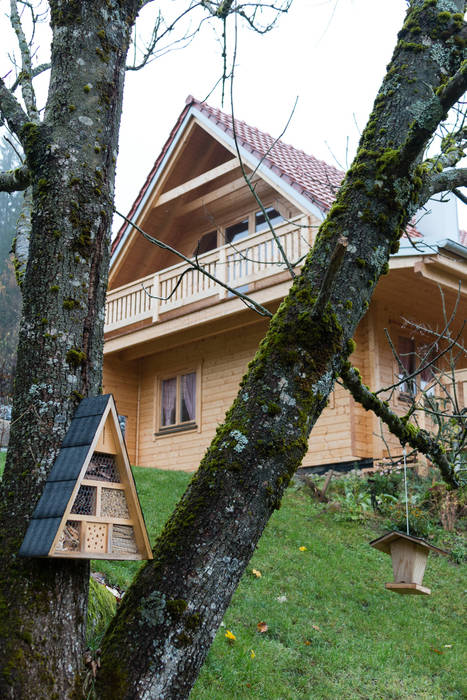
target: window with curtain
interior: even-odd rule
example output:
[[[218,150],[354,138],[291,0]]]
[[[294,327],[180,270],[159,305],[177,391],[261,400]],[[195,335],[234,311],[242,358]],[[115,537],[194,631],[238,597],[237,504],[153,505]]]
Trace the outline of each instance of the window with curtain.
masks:
[[[399,335],[397,351],[399,358],[404,369],[404,371],[399,370],[399,379],[402,379],[407,376],[412,374],[415,370],[416,366],[416,351],[414,339],[402,336]],[[416,394],[416,385],[415,378],[412,378],[405,381],[400,384],[399,389],[401,393],[410,395],[412,396]]]
[[[196,372],[187,372],[160,381],[159,431],[160,432],[169,432],[192,428],[196,426],[197,386],[197,376]]]

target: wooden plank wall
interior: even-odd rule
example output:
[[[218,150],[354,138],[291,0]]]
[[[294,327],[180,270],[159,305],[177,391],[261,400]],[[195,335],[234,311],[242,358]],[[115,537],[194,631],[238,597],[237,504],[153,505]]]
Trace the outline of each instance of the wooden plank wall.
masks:
[[[103,394],[112,393],[116,402],[117,411],[119,415],[125,415],[127,418],[125,436],[125,440],[129,456],[130,462],[135,465],[137,446],[138,397],[139,377],[139,368],[137,362],[122,362],[115,358],[106,356],[104,361],[103,380]]]
[[[141,466],[194,471],[214,435],[217,425],[222,422],[226,411],[230,406],[237,393],[239,383],[264,333],[257,323],[252,326],[202,340],[164,353],[154,354],[141,360],[140,379],[141,383],[140,410],[139,451],[136,462]],[[159,436],[154,436],[156,420],[155,392],[158,374],[177,373],[193,369],[201,364],[202,410],[202,420],[197,430]],[[350,431],[350,398],[346,391],[339,387],[331,398],[329,407],[324,411],[313,432],[309,450],[303,462],[305,466],[359,458],[352,451],[352,439]]]

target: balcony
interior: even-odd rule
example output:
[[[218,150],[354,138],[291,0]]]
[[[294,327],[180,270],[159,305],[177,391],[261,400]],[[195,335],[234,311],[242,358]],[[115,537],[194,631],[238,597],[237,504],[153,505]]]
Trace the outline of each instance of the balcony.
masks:
[[[198,270],[192,269],[185,261],[111,291],[107,294],[105,332],[116,330],[146,320],[155,322],[162,320],[164,313],[210,297],[214,302],[232,298],[232,293]],[[232,288],[248,289],[254,282],[272,277],[286,269],[282,256],[271,232],[267,230],[248,237],[238,242],[221,247],[198,256],[198,264],[209,273]],[[276,226],[275,232],[287,256],[288,260],[301,266],[313,240],[315,231],[307,217],[301,216]]]

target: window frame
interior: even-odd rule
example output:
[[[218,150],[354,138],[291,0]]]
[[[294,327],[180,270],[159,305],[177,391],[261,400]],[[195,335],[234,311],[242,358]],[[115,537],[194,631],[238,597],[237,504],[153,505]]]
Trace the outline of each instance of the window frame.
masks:
[[[201,367],[202,363],[198,363],[183,367],[178,367],[166,372],[156,375],[155,379],[154,394],[154,439],[166,436],[195,431],[201,432]],[[183,422],[179,420],[181,407],[181,377],[191,373],[195,374],[196,379],[195,416],[194,420],[186,421]],[[162,390],[163,382],[176,377],[176,423],[166,426],[162,426]]]

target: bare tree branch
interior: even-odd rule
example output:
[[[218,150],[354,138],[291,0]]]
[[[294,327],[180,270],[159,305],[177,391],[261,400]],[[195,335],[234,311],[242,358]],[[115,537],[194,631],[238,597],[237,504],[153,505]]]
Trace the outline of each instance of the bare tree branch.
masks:
[[[447,458],[437,441],[432,438],[428,432],[408,423],[406,419],[398,417],[390,408],[388,404],[378,398],[363,384],[359,372],[347,361],[343,366],[340,375],[345,386],[356,400],[367,410],[371,410],[386,423],[392,433],[397,436],[402,445],[408,444],[418,451],[428,456],[433,463],[439,468],[446,482],[456,488],[459,484]]]
[[[439,173],[435,172],[426,178],[426,182],[422,188],[420,196],[420,203],[423,204],[433,195],[441,192],[452,191],[459,187],[467,186],[467,168],[452,168]]]
[[[19,103],[12,93],[6,86],[3,80],[0,77],[0,112],[2,116],[6,121],[11,131],[21,140],[21,134],[23,126],[29,121],[30,121],[28,116],[24,111]]]
[[[25,192],[19,218],[16,227],[16,235],[12,247],[15,258],[15,272],[18,285],[21,289],[29,255],[29,247],[31,228],[31,215],[33,204],[32,188],[28,188]]]
[[[9,193],[17,191],[23,191],[30,185],[30,174],[29,170],[26,166],[22,166],[6,172],[0,173],[0,191]]]
[[[455,188],[452,190],[456,197],[465,204],[467,204],[467,197],[457,188]]]
[[[31,74],[31,78],[33,79],[51,68],[51,63],[43,63],[32,69]],[[17,78],[13,84],[10,89],[12,93],[17,89],[20,84],[21,80],[21,73]]]
[[[30,119],[35,122],[39,121],[39,115],[36,104],[35,94],[32,82],[32,67],[30,47],[24,33],[19,14],[16,0],[10,0],[10,22],[16,34],[20,51],[22,63],[21,71],[18,79],[22,89],[22,95],[26,109]],[[33,15],[33,27],[35,24],[35,18]]]

